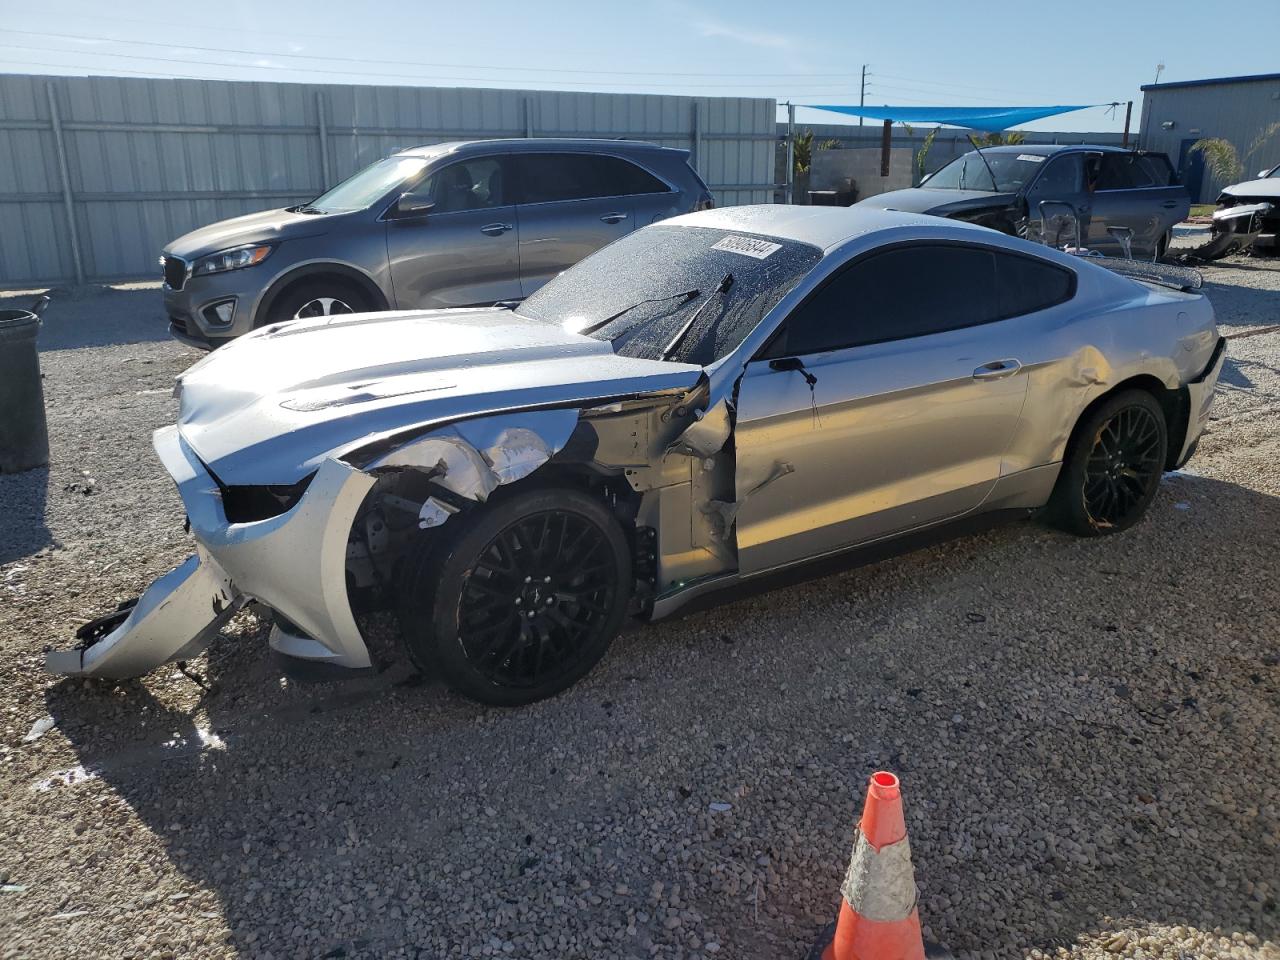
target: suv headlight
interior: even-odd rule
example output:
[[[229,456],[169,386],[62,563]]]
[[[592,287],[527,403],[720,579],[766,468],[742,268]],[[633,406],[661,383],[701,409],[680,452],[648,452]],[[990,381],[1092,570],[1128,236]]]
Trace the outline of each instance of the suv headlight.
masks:
[[[192,269],[192,276],[213,274],[253,266],[263,261],[273,251],[273,246],[268,244],[261,245],[249,245],[228,249],[196,259]]]

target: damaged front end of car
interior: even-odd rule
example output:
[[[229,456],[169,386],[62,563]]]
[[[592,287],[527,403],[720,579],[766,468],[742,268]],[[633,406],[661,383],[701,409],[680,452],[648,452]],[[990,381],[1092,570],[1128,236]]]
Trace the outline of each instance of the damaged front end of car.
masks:
[[[256,610],[271,614],[270,647],[291,658],[356,670],[374,665],[356,618],[356,608],[396,608],[396,588],[406,554],[448,534],[449,521],[479,506],[509,485],[538,481],[537,472],[590,490],[613,507],[637,549],[632,613],[649,612],[663,575],[668,583],[734,569],[734,554],[713,508],[690,518],[692,496],[733,502],[732,460],[713,459],[729,438],[730,422],[723,403],[708,415],[705,375],[691,388],[673,386],[550,409],[512,410],[370,436],[322,460],[316,471],[291,487],[227,487],[204,464],[176,426],[155,433],[154,449],[178,487],[198,550],[186,563],[155,581],[133,606],[82,627],[75,648],[48,652],[44,668],[54,674],[121,679],[140,676],[164,664],[194,658],[208,646],[235,612],[252,601]],[[658,528],[663,527],[676,556],[658,559],[652,546]]]
[[[1202,244],[1188,253],[1191,258],[1204,261],[1216,260],[1230,255],[1248,252],[1255,246],[1274,248],[1280,215],[1275,200],[1243,200],[1224,193],[1219,199],[1218,206],[1213,213],[1209,238]]]

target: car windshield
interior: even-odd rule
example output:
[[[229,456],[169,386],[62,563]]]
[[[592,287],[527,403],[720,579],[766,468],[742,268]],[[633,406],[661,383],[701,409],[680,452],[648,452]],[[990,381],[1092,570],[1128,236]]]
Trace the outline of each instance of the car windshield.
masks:
[[[610,342],[620,356],[708,364],[723,357],[736,348],[774,306],[818,263],[823,253],[816,247],[796,241],[711,228],[656,225],[639,230],[609,245],[546,284],[516,308],[519,314]]]
[[[304,212],[327,213],[342,213],[365,209],[402,183],[418,175],[432,158],[421,156],[395,156],[378,161],[358,172],[300,209]]]
[[[1047,157],[1043,155],[1021,154],[1010,152],[986,152],[980,155],[976,150],[963,155],[935,172],[923,185],[929,188],[952,189],[964,189],[999,192],[1016,192],[1030,181]]]

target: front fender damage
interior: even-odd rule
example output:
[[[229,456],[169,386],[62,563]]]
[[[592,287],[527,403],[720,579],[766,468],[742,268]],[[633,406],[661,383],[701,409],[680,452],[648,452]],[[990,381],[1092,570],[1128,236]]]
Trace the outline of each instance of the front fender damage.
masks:
[[[579,422],[577,408],[494,415],[452,424],[405,443],[360,468],[332,457],[323,462],[301,500],[282,515],[248,523],[228,523],[213,479],[185,447],[175,430],[157,433],[157,450],[178,484],[198,546],[197,555],[151,584],[120,624],[72,649],[48,653],[44,668],[55,674],[121,679],[138,677],[164,664],[199,655],[238,609],[252,599],[281,614],[270,633],[270,646],[290,656],[350,668],[370,667],[371,659],[352,612],[347,591],[348,538],[365,497],[383,475],[415,470],[454,497],[483,502],[500,486],[528,477],[563,448]],[[440,526],[458,507],[432,496],[421,507],[419,527]]]

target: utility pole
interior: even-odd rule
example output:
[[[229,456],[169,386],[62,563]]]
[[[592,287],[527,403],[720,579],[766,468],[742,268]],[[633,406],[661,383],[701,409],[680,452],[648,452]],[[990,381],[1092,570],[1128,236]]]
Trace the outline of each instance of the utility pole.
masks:
[[[861,74],[860,101],[859,105],[861,109],[865,105],[866,79],[867,73],[867,64],[863,64]],[[864,118],[859,115],[859,127],[863,127]]]
[[[789,101],[786,103],[788,116],[787,127],[786,176],[786,204],[794,204],[794,157],[795,135],[795,105]]]

